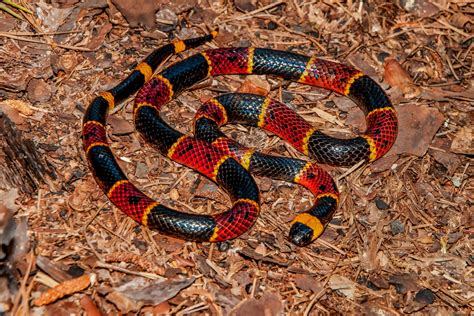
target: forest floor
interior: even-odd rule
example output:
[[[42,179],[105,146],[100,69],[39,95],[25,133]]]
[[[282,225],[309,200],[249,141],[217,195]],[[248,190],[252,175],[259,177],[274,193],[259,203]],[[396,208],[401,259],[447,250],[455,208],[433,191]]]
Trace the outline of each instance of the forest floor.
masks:
[[[21,13],[21,20],[0,10],[0,109],[28,139],[32,140],[54,174],[32,194],[0,185],[0,214],[15,213],[16,230],[0,220],[0,233],[9,230],[15,237],[3,240],[0,277],[0,308],[15,314],[86,315],[152,313],[229,315],[338,314],[396,315],[402,314],[471,315],[474,308],[473,132],[474,110],[474,4],[469,1],[368,1],[225,1],[179,0],[173,1],[71,0],[22,2],[33,14]],[[336,179],[342,200],[335,216],[323,235],[309,247],[296,247],[286,239],[293,216],[310,206],[314,198],[303,187],[256,177],[261,193],[262,212],[255,226],[243,236],[224,244],[197,243],[166,237],[136,224],[111,204],[95,182],[82,149],[81,120],[92,97],[120,82],[149,52],[175,38],[186,39],[204,34],[219,25],[220,34],[212,43],[172,58],[165,66],[204,48],[235,46],[267,47],[323,57],[355,66],[381,84],[396,107],[400,131],[393,149],[379,161],[348,168],[323,166]],[[163,157],[139,137],[132,123],[132,98],[109,117],[109,139],[124,171],[140,189],[170,207],[198,213],[219,213],[231,205],[227,195],[204,177]],[[163,118],[182,132],[191,133],[193,116],[203,100],[223,92],[237,90],[249,85],[268,92],[270,96],[288,103],[316,127],[333,135],[349,136],[365,130],[364,114],[353,102],[337,94],[265,76],[215,78],[180,96],[163,110]],[[283,141],[259,129],[239,125],[226,128],[227,134],[259,150],[294,157],[302,157]],[[63,285],[43,305],[39,307],[36,299],[57,283]]]

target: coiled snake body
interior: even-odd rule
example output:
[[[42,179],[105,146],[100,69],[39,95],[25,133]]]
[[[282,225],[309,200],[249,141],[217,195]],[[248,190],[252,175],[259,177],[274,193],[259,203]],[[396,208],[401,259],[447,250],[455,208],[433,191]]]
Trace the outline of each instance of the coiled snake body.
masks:
[[[212,39],[217,34],[213,32],[206,36],[172,43],[156,49],[123,81],[109,91],[100,93],[89,106],[84,117],[82,133],[85,152],[96,180],[112,202],[135,221],[165,234],[190,240],[216,242],[235,238],[250,229],[257,219],[260,210],[259,191],[250,173],[301,184],[313,193],[316,200],[313,206],[295,217],[290,230],[290,240],[300,247],[309,244],[321,234],[337,208],[339,193],[330,175],[314,163],[296,159],[266,155],[240,145],[220,132],[219,127],[227,123],[236,122],[261,127],[285,139],[301,152],[318,162],[334,165],[352,165],[362,160],[373,161],[385,154],[395,141],[397,130],[396,114],[389,99],[377,83],[354,68],[338,63],[283,51],[259,48],[223,48],[207,50],[180,61],[153,76],[155,69],[170,55],[198,46]],[[162,106],[193,85],[209,77],[229,74],[264,74],[278,76],[288,80],[328,89],[347,96],[356,102],[366,115],[367,129],[361,136],[350,139],[337,139],[324,134],[309,124],[287,106],[269,98],[250,94],[225,94],[209,100],[197,112],[194,125],[195,137],[184,135],[168,125],[158,114]],[[106,134],[106,119],[108,111],[138,90],[133,109],[137,130],[164,155],[199,172],[214,181],[230,195],[233,205],[228,211],[215,215],[190,214],[171,209],[148,197],[130,182],[117,163],[108,144]]]

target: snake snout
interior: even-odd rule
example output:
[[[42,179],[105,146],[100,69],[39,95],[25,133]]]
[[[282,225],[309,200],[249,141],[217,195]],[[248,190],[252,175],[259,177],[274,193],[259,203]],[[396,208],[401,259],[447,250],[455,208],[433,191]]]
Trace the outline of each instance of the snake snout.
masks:
[[[292,225],[292,226],[290,230],[289,237],[290,241],[294,244],[300,247],[302,247],[306,246],[312,242],[313,240],[314,233],[313,229],[302,223],[297,222]]]

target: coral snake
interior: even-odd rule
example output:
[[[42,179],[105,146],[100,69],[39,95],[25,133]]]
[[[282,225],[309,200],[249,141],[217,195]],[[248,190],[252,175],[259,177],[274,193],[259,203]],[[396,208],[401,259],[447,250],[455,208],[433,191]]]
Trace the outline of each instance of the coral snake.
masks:
[[[82,129],[83,143],[86,155],[97,182],[113,203],[135,221],[165,234],[189,240],[218,242],[236,238],[251,228],[258,218],[260,207],[258,188],[250,173],[297,183],[309,189],[315,196],[314,206],[294,217],[290,232],[290,240],[299,247],[309,244],[321,234],[337,208],[339,193],[330,175],[312,162],[260,153],[245,147],[226,137],[218,128],[224,124],[235,122],[261,127],[288,141],[299,151],[307,155],[316,162],[341,166],[354,165],[362,160],[373,161],[385,154],[395,141],[397,133],[396,113],[390,101],[380,86],[370,78],[352,67],[330,61],[289,52],[262,48],[222,48],[206,50],[176,63],[153,76],[158,66],[169,56],[201,45],[211,40],[218,34],[214,31],[205,36],[171,43],[156,49],[141,62],[129,76],[112,89],[101,93],[91,102],[85,114]],[[206,78],[232,74],[262,74],[276,76],[299,83],[325,88],[351,98],[365,113],[367,125],[365,133],[353,139],[336,139],[317,130],[284,104],[266,97],[249,94],[225,94],[209,100],[197,111],[194,123],[195,136],[184,135],[168,125],[159,115],[161,107],[172,100],[183,91]],[[114,157],[107,140],[106,121],[108,111],[138,90],[133,108],[136,129],[164,155],[195,170],[214,181],[230,195],[233,205],[228,211],[215,215],[203,215],[181,212],[162,205],[143,193],[129,181]]]

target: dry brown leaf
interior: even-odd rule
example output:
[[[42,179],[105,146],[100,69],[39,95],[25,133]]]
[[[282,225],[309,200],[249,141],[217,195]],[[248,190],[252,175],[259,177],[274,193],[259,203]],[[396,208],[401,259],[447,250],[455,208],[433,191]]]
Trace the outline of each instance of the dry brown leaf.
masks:
[[[384,80],[393,87],[396,87],[402,91],[406,95],[415,96],[420,94],[420,90],[414,86],[412,79],[408,73],[403,68],[396,59],[389,58],[385,61],[384,70]]]
[[[21,116],[19,111],[16,109],[10,106],[5,103],[0,103],[0,113],[4,114],[18,127],[23,124],[25,123],[25,118]]]
[[[297,288],[307,291],[312,291],[313,293],[317,293],[321,291],[322,289],[321,283],[316,280],[313,276],[306,274],[296,274],[294,277],[294,281]]]
[[[135,27],[139,25],[143,25],[148,29],[152,29],[155,24],[155,13],[159,8],[159,2],[143,0],[138,1],[116,0],[111,1],[118,9],[132,27]]]
[[[253,298],[245,300],[240,303],[231,311],[229,315],[234,316],[264,315],[267,316],[276,315],[280,315],[283,307],[281,299],[279,295],[274,293],[270,293],[266,292],[259,300]]]
[[[420,157],[425,154],[436,133],[444,121],[444,117],[442,113],[435,108],[422,104],[408,104],[406,105],[396,107],[399,125],[397,138],[395,143],[387,155],[387,156],[395,154],[410,154]]]
[[[451,145],[451,151],[456,153],[472,155],[474,152],[473,129],[471,126],[466,126],[462,128],[456,133]]]
[[[115,116],[111,116],[108,120],[112,128],[112,133],[115,135],[126,135],[134,132],[135,128],[133,124],[122,118]]]
[[[107,295],[107,299],[116,305],[121,312],[138,311],[142,306],[149,305],[157,305],[174,297],[183,289],[191,285],[195,281],[194,277],[189,278],[170,280],[157,280],[149,281],[142,278],[136,278],[129,282],[115,289],[115,291]]]
[[[268,82],[265,80],[260,77],[262,76],[258,76],[252,75],[254,76],[248,76],[243,83],[239,88],[237,92],[242,93],[248,93],[260,95],[265,96],[267,96],[270,90],[270,86]]]
[[[328,284],[331,289],[338,292],[343,295],[351,299],[354,299],[355,297],[356,286],[354,282],[347,278],[343,276],[335,274],[331,276]]]

